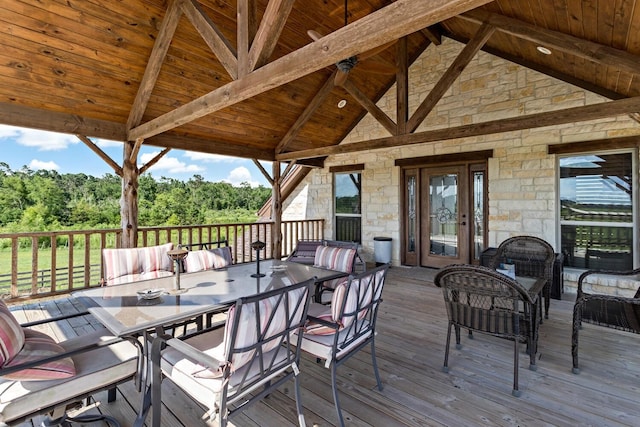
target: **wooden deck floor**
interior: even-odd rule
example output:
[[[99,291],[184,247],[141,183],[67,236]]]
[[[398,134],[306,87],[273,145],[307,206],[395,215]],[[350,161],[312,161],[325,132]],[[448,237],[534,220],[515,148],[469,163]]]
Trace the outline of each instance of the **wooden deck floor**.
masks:
[[[489,425],[512,426],[607,426],[638,425],[640,418],[640,336],[586,324],[581,334],[581,375],[572,375],[570,348],[572,301],[571,294],[561,301],[551,300],[550,318],[541,326],[537,372],[528,370],[527,355],[522,351],[520,374],[521,398],[512,397],[512,342],[478,334],[471,341],[464,335],[462,350],[451,349],[449,374],[442,372],[446,331],[446,316],[441,292],[432,284],[433,270],[394,267],[390,271],[383,295],[376,347],[384,389],[381,393],[376,389],[368,351],[364,351],[339,369],[341,401],[346,422],[351,426],[468,426]],[[331,426],[336,420],[331,394],[329,372],[309,357],[303,356],[301,367],[302,395],[307,426]],[[296,423],[292,383],[251,408],[233,421],[235,426],[290,426]],[[203,411],[169,382],[163,382],[163,426],[188,426],[207,425],[199,419]],[[119,387],[117,402],[106,404],[106,393],[96,394],[97,405],[88,411],[100,411],[115,416],[125,426],[130,426],[140,399],[132,383]],[[30,318],[53,315],[75,309],[71,298],[26,305],[23,316]],[[94,319],[77,320],[60,330],[62,334],[82,333],[97,326]],[[38,419],[22,426],[39,425]]]

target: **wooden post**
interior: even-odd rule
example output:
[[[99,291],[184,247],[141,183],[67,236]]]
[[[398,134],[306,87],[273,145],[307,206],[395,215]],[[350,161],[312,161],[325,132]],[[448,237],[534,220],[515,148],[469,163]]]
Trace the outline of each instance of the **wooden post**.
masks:
[[[121,208],[121,225],[122,229],[121,242],[121,247],[126,248],[132,248],[137,247],[138,215],[138,184],[139,172],[137,166],[137,156],[139,144],[128,141],[124,143],[123,164],[122,173],[122,187],[120,204]]]
[[[281,178],[280,173],[281,163],[275,160],[272,164],[272,174],[273,178],[272,191],[272,206],[271,213],[272,211],[273,229],[272,236],[274,248],[273,247],[274,255],[274,259],[280,259],[282,256],[282,215],[281,192]]]

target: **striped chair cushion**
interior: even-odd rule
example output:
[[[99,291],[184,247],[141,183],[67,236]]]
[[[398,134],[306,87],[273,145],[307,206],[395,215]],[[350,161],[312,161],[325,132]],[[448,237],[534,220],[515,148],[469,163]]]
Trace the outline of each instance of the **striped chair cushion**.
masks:
[[[173,243],[166,243],[168,244],[148,247],[138,248],[139,253],[138,255],[141,262],[142,272],[146,273],[149,272],[162,270],[165,271],[172,271],[172,261],[167,254],[168,251],[173,249]]]
[[[5,301],[0,300],[0,366],[3,366],[14,358],[22,348],[25,342],[25,335],[23,329],[20,325],[4,302]]]
[[[222,247],[209,250],[202,250],[190,251],[184,261],[184,266],[185,272],[195,272],[204,270],[222,268],[232,264],[231,247]]]
[[[41,332],[24,328],[25,340],[25,344],[21,351],[8,363],[3,367],[10,367],[65,353],[65,350],[49,336]],[[4,376],[5,379],[24,381],[36,381],[68,378],[74,376],[76,372],[73,360],[68,357],[12,373]]]
[[[136,248],[124,249],[120,248],[118,249],[103,249],[103,261],[107,283],[111,283],[113,279],[123,276],[142,273],[142,267],[138,257],[138,251]]]
[[[350,288],[348,281],[337,285],[332,295],[331,303],[325,312],[314,316],[319,318],[339,325],[338,330],[328,326],[310,321],[305,327],[305,333],[313,335],[329,335],[340,331],[347,327],[355,320],[353,315],[344,316],[343,313],[351,313],[357,309],[358,297],[357,282],[353,282]]]
[[[314,260],[314,266],[350,273],[353,272],[357,251],[351,248],[344,248],[328,246],[319,246],[316,250]]]

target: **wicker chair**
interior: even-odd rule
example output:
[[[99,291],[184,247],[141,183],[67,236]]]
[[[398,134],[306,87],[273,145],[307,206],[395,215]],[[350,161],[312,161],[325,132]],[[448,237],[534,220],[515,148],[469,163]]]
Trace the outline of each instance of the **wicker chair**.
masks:
[[[553,276],[553,267],[555,260],[555,254],[554,250],[550,244],[544,240],[533,236],[514,236],[502,242],[497,249],[496,253],[491,262],[491,267],[494,269],[500,268],[501,264],[511,264],[515,265],[515,273],[517,276],[530,277],[538,277],[546,278],[547,282],[542,291],[542,295],[544,302],[544,308],[545,318],[548,318],[549,307],[550,303],[550,293]],[[543,300],[539,300],[540,308]]]
[[[638,287],[633,297],[628,297],[585,292],[585,286],[597,276],[608,276],[606,280],[621,280],[625,278],[633,282],[640,278],[640,269],[621,272],[598,270],[590,270],[582,273],[578,280],[578,287],[576,301],[574,306],[573,319],[572,346],[573,371],[576,375],[580,372],[578,360],[578,334],[583,322],[589,323],[634,333],[640,334],[640,281],[638,281]]]
[[[443,370],[448,373],[448,359],[452,327],[455,331],[457,348],[460,348],[460,328],[468,328],[470,334],[475,331],[514,341],[514,378],[512,395],[520,396],[518,385],[519,353],[519,342],[526,342],[530,358],[530,369],[535,371],[535,360],[537,349],[537,325],[540,316],[534,306],[536,302],[518,282],[505,275],[486,267],[469,265],[451,265],[440,270],[434,280],[435,285],[442,288],[449,321]]]

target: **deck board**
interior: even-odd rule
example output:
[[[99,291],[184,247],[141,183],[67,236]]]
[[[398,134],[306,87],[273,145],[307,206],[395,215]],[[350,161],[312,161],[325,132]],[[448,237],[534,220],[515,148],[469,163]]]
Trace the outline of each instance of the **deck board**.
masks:
[[[640,336],[586,324],[580,334],[581,375],[571,373],[571,322],[573,303],[571,295],[565,295],[563,301],[552,300],[550,314],[541,327],[536,371],[529,371],[525,345],[521,346],[519,371],[522,396],[516,399],[511,395],[513,343],[486,335],[474,334],[474,340],[463,334],[462,349],[450,348],[450,373],[442,372],[447,326],[447,320],[441,291],[432,284],[433,270],[428,269],[395,267],[390,270],[379,315],[376,351],[384,389],[377,391],[369,350],[364,350],[339,368],[339,392],[346,422],[349,426],[375,426],[546,425],[563,426],[586,425],[632,426],[640,419],[640,357]],[[303,401],[307,426],[334,426],[336,419],[331,392],[329,371],[309,356],[304,356],[300,366]],[[232,426],[297,426],[293,383],[289,383],[233,420]],[[172,427],[210,425],[201,420],[202,409],[169,381],[164,381],[162,425]],[[141,400],[132,382],[120,386],[117,402],[106,403],[106,392],[96,394],[97,406],[91,409],[115,416],[125,426],[130,425]],[[32,320],[81,309],[72,297],[26,304],[12,309],[21,320]],[[100,325],[90,316],[73,319],[53,332],[58,336],[82,334]],[[39,425],[36,421],[19,427]]]

